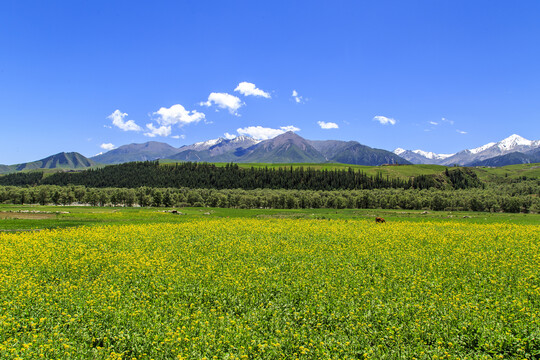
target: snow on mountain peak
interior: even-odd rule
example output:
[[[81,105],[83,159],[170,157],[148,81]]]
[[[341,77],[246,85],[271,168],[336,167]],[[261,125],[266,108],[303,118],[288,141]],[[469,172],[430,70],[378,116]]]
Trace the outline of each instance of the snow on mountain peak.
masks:
[[[420,155],[429,159],[435,159],[440,160],[445,159],[455,154],[438,154],[433,152],[429,152],[418,149],[416,150],[412,150],[413,153]],[[395,154],[399,156],[408,151],[402,148],[397,148],[392,152]]]
[[[506,152],[510,151],[520,146],[535,146],[536,142],[528,140],[516,134],[514,134],[496,143],[495,142],[491,142],[480,147],[468,150],[473,154],[476,154],[486,150],[495,146],[500,150]]]
[[[497,146],[502,150],[511,150],[517,147],[518,146],[529,146],[533,145],[533,141],[528,140],[516,134],[514,134],[497,143]]]
[[[242,135],[238,135],[240,136],[236,136],[234,139],[230,140],[235,143],[238,142],[249,141],[254,143],[255,144],[260,142],[260,140],[257,140],[247,136]]]
[[[413,152],[417,154],[425,157],[429,159],[445,159],[455,154],[439,154],[432,152],[428,152],[418,149],[417,150],[413,150]]]
[[[493,146],[497,144],[495,142],[491,142],[489,143],[484,145],[473,149],[469,149],[469,150],[472,154],[476,154],[485,150],[492,147]]]

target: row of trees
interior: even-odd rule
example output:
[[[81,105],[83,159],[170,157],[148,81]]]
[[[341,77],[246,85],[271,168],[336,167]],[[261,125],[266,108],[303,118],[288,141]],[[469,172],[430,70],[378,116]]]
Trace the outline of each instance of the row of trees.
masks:
[[[406,189],[344,190],[329,191],[257,189],[253,190],[231,189],[205,189],[140,187],[135,189],[127,188],[88,188],[84,186],[67,186],[45,185],[30,187],[0,186],[0,203],[19,204],[53,204],[57,205],[88,204],[95,206],[150,206],[161,207],[204,206],[230,208],[274,208],[283,209],[306,208],[360,208],[458,210],[505,212],[540,212],[540,187],[533,184],[529,187],[522,187],[523,193],[511,193],[515,190],[509,184],[490,189],[434,190]]]
[[[138,188],[144,186],[159,188],[179,188],[236,189],[258,189],[262,188],[308,190],[380,189],[385,188],[420,189],[439,188],[456,189],[479,188],[485,186],[471,170],[462,168],[450,169],[439,175],[420,175],[406,179],[383,177],[380,173],[371,177],[360,171],[355,171],[350,168],[346,170],[317,170],[310,168],[241,168],[236,164],[228,164],[222,167],[206,163],[185,163],[166,165],[161,165],[157,162],[133,162],[123,164],[107,166],[103,168],[76,172],[60,172],[44,177],[42,173],[17,173],[0,177],[0,185],[24,186],[29,185],[82,185],[93,188]]]

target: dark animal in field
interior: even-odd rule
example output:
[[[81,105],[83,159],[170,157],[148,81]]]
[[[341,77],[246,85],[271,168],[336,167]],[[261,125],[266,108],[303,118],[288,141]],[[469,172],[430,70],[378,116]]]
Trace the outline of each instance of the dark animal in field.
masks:
[[[375,223],[385,223],[385,219],[381,217],[376,217],[375,221],[377,222]]]
[[[171,213],[174,214],[178,214],[178,211],[176,210],[172,210]]]

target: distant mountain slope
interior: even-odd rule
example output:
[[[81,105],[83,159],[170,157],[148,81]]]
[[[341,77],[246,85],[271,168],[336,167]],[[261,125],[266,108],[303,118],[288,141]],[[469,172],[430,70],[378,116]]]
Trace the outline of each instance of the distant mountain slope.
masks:
[[[192,145],[184,146],[179,149],[181,151],[176,154],[168,157],[168,159],[186,161],[191,161],[222,162],[238,162],[240,157],[246,154],[247,150],[260,142],[261,141],[245,136],[239,136],[233,139],[224,139],[222,138],[196,143]]]
[[[409,161],[391,152],[385,150],[372,148],[354,141],[349,141],[327,140],[325,141],[309,141],[313,146],[324,155],[327,161],[349,164],[362,165],[400,164],[412,164]]]
[[[182,147],[183,151],[168,158],[175,160],[190,161],[256,163],[322,163],[327,161],[366,165],[379,165],[389,163],[410,164],[408,161],[386,150],[374,149],[360,144],[354,141],[340,141],[336,140],[318,141],[307,140],[292,132],[287,132],[269,140],[253,143],[253,139],[244,137],[238,141],[232,140],[214,140],[204,143],[198,143],[190,146]],[[194,149],[205,149],[199,151]]]
[[[518,152],[514,152],[507,154],[494,157],[483,160],[470,163],[469,166],[482,166],[499,167],[509,165],[521,164],[536,163],[540,162],[540,148],[524,153]]]
[[[480,147],[473,149],[461,151],[450,157],[440,162],[441,165],[452,165],[456,164],[461,165],[465,165],[514,152],[526,152],[534,149],[540,147],[540,140],[536,141],[530,141],[518,135],[514,134],[496,143],[489,143]]]
[[[351,141],[329,140],[308,140],[309,144],[311,145],[318,151],[328,160],[333,157],[341,151],[347,147],[353,144],[357,144],[357,141]]]
[[[329,161],[349,164],[364,165],[400,164],[410,164],[412,163],[399,156],[391,152],[385,150],[372,148],[355,142],[349,142],[345,147],[328,159]]]
[[[482,166],[499,167],[508,165],[521,164],[525,164],[535,162],[532,158],[532,156],[527,155],[520,152],[511,153],[473,162],[468,165],[471,166]]]
[[[204,142],[200,142],[190,145],[185,145],[178,149],[179,153],[180,152],[191,150],[199,151],[210,150],[210,154],[213,156],[219,155],[234,149],[243,148],[247,148],[252,146],[262,141],[245,136],[238,136],[232,139],[227,139],[221,138],[209,140]]]
[[[287,132],[272,139],[266,140],[250,148],[247,153],[239,158],[239,162],[283,163],[320,163],[326,161],[325,157],[319,152],[306,140],[293,132]]]
[[[77,152],[67,152],[69,153],[62,152],[36,161],[12,165],[0,165],[0,174],[20,171],[40,169],[83,169],[98,165],[95,161],[89,159]]]
[[[16,165],[0,165],[0,174],[4,174],[9,173],[16,171]]]
[[[151,141],[146,143],[138,144],[132,143],[132,144],[121,146],[118,148],[107,152],[103,154],[92,157],[91,159],[97,162],[105,164],[116,164],[135,161],[139,161],[154,160],[163,158],[167,158],[179,152],[180,150],[165,143]]]
[[[45,158],[34,162],[25,163],[17,165],[16,169],[19,171],[37,169],[52,169],[56,168],[77,169],[87,168],[98,164],[94,161],[87,158],[79,153],[75,152],[69,152],[67,153],[63,152]]]
[[[455,154],[439,154],[431,152],[420,150],[407,150],[400,148],[398,148],[393,151],[393,153],[409,161],[414,164],[436,164],[445,159]]]
[[[449,156],[448,154],[437,154],[430,152],[419,150],[410,151],[399,148],[393,152],[416,164],[422,164],[455,165],[460,165],[477,164],[484,160],[516,152],[526,153],[535,149],[540,148],[540,140],[532,141],[515,134],[514,134],[498,142],[491,142],[476,148],[463,150]],[[513,156],[505,158],[508,160],[514,158],[517,162],[517,158]]]
[[[540,162],[540,147],[526,152],[527,155],[532,156],[535,161],[536,162]]]
[[[189,149],[173,155],[172,156],[168,156],[167,159],[183,161],[197,162],[201,162],[208,161],[210,156],[209,157],[209,152],[205,150],[201,151],[193,150]]]

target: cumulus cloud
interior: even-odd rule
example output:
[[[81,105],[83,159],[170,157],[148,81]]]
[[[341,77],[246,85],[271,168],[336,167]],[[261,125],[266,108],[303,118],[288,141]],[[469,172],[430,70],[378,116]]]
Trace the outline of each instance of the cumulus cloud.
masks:
[[[168,126],[172,125],[177,124],[181,126],[192,123],[196,123],[200,121],[205,119],[205,114],[195,110],[189,111],[185,109],[182,105],[176,104],[169,108],[161,107],[158,111],[153,113],[155,115],[155,119],[160,125],[164,126]]]
[[[254,96],[267,98],[271,98],[270,94],[256,87],[256,85],[252,83],[246,82],[241,82],[235,89],[234,91],[239,92],[245,96]]]
[[[173,135],[175,136],[171,136],[171,138],[178,139],[185,139],[185,135]]]
[[[317,124],[323,129],[338,129],[339,127],[336,123],[330,122],[318,121]]]
[[[242,128],[237,129],[238,134],[242,135],[246,135],[259,140],[265,140],[273,138],[279,135],[289,131],[294,131],[292,132],[300,131],[300,129],[294,126],[290,125],[288,126],[283,126],[278,129],[267,128],[260,126],[253,126]]]
[[[151,131],[144,133],[145,136],[152,137],[160,136],[165,137],[169,136],[171,133],[171,126],[169,125],[159,126],[161,127],[156,128],[153,124],[149,123],[150,124],[146,124],[147,129]]]
[[[460,130],[456,130],[458,133],[463,134],[467,134],[467,132],[465,131]]]
[[[225,134],[224,132],[224,137],[227,139],[231,140],[237,137],[236,136],[236,135],[228,133],[227,131]]]
[[[295,90],[292,91],[292,96],[296,103],[303,103],[304,101],[303,97],[299,95],[297,91]]]
[[[383,125],[389,125],[387,124],[394,125],[396,124],[396,120],[392,118],[390,118],[383,116],[376,116],[372,119],[375,121],[379,121],[378,122]]]
[[[111,150],[115,149],[115,146],[111,143],[103,143],[100,145],[100,149],[101,148],[108,151]]]
[[[212,92],[209,96],[207,101],[199,103],[202,106],[206,106],[210,107],[214,104],[219,107],[228,110],[231,114],[238,115],[237,110],[244,105],[239,98],[233,95],[226,93],[218,93]]]
[[[289,132],[290,131],[295,132],[300,131],[300,129],[294,126],[291,125],[287,126],[283,126],[279,128],[285,132]]]
[[[451,125],[455,124],[454,123],[454,122],[453,120],[449,120],[443,117],[441,120],[441,121],[449,123]]]
[[[123,113],[119,110],[117,109],[111,114],[107,117],[108,119],[112,120],[112,124],[117,127],[123,130],[124,131],[140,131],[143,129],[138,125],[132,120],[123,121],[125,120],[123,119],[129,115],[127,113]]]

